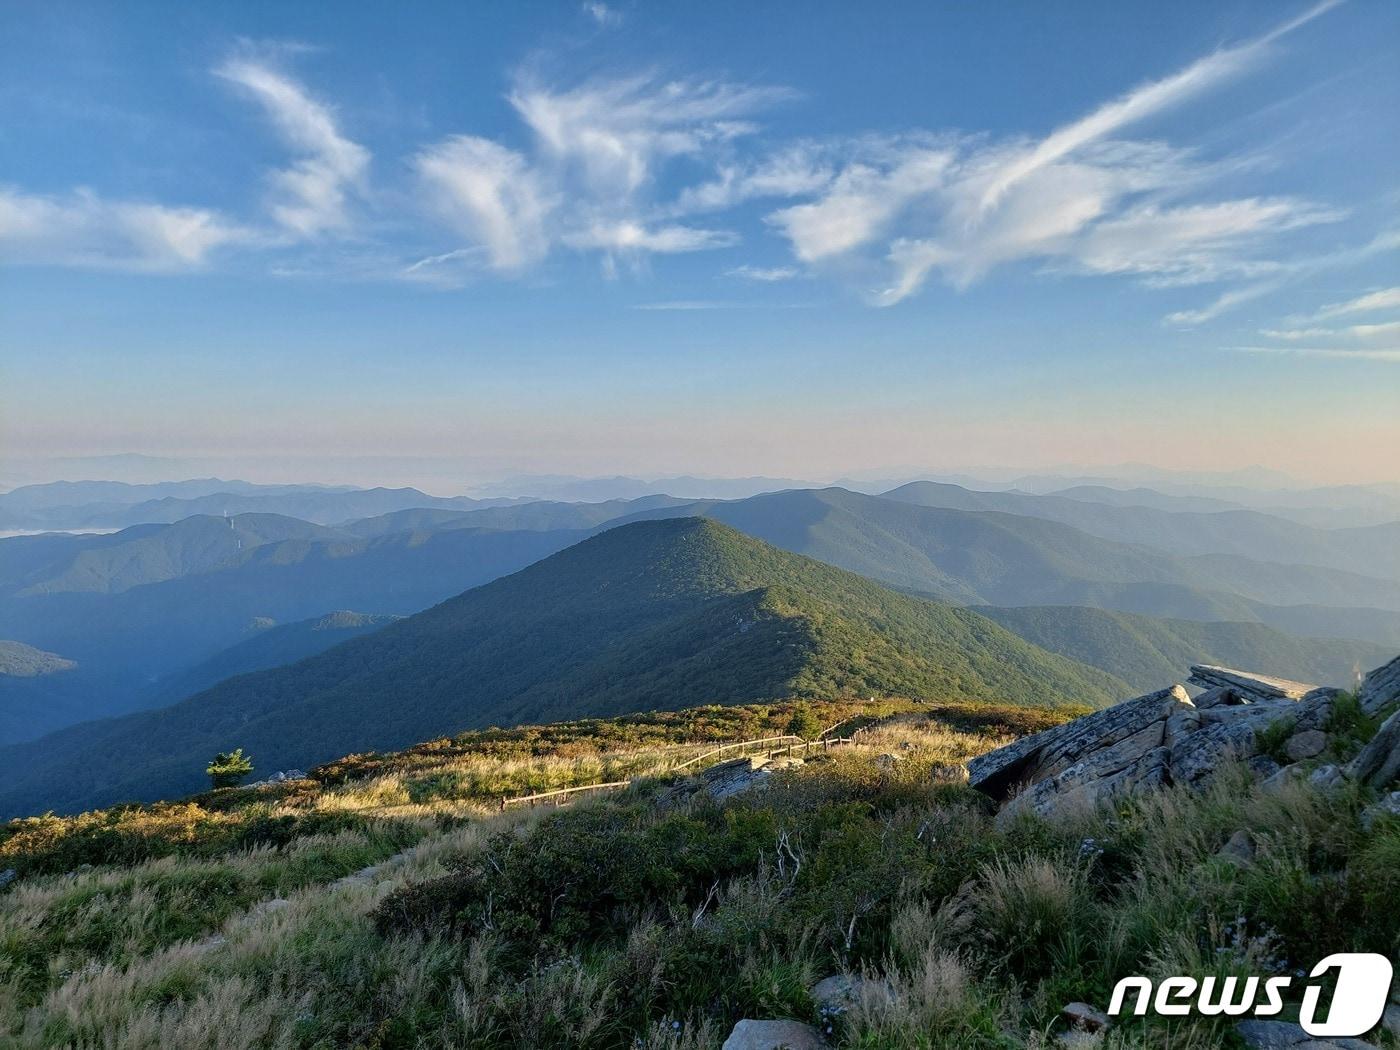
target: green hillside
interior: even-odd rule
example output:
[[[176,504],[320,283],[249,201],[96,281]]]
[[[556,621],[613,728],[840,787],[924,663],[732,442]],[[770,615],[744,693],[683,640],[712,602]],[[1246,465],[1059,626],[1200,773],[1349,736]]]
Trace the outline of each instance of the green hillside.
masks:
[[[247,639],[193,667],[162,680],[150,694],[148,707],[157,707],[176,702],[234,676],[293,663],[344,642],[379,629],[401,618],[390,614],[377,615],[338,610],[316,618],[256,629]]]
[[[1182,678],[1192,663],[1211,663],[1271,673],[1294,680],[1346,687],[1351,686],[1355,670],[1376,667],[1394,657],[1394,649],[1368,642],[1295,637],[1258,623],[1189,621],[1157,618],[1093,608],[1061,607],[979,608],[980,612],[1031,643],[1114,674],[1142,692]]]
[[[679,519],[634,524],[603,533],[528,568],[290,667],[241,676],[167,709],[67,730],[28,747],[0,753],[12,772],[0,794],[0,812],[82,807],[122,798],[169,796],[198,787],[203,760],[217,750],[240,745],[255,755],[264,771],[311,763],[365,748],[382,749],[476,727],[792,696],[902,695],[952,701],[998,701],[1041,705],[1101,704],[1126,696],[1129,687],[1111,676],[1029,645],[978,613],[901,595],[855,575],[782,551],[709,520]]]

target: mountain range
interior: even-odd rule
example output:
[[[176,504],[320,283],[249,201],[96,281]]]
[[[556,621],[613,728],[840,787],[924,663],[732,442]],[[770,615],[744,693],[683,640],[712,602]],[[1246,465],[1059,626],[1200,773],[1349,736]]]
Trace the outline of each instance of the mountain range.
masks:
[[[1385,645],[1400,644],[1400,582],[1329,569],[1259,561],[1230,554],[1183,558],[1151,547],[1104,539],[1056,522],[1010,513],[928,507],[837,489],[771,493],[739,501],[703,501],[643,513],[646,517],[704,514],[780,546],[902,588],[955,602],[998,605],[1084,605],[1172,618],[1259,622],[1308,636],[1361,638]]]
[[[208,479],[197,481],[149,485],[126,485],[108,482],[62,482],[24,487],[0,495],[0,531],[121,529],[136,524],[176,522],[197,515],[277,514],[322,524],[333,524],[399,510],[423,508],[466,510],[515,503],[514,498],[475,499],[464,496],[434,497],[414,488],[357,488],[283,485],[271,486]]]
[[[0,813],[20,813],[39,805],[66,809],[188,792],[202,780],[202,762],[216,750],[242,746],[268,770],[313,763],[353,751],[390,748],[471,728],[693,705],[700,702],[877,694],[1028,703],[1101,705],[1126,696],[1130,687],[1108,674],[1027,643],[976,612],[898,593],[860,576],[783,551],[716,522],[690,517],[641,522],[610,529],[520,571],[289,666],[235,677],[173,706],[67,729],[34,744],[0,750],[8,775],[0,793]]]
[[[1400,645],[1400,581],[1385,576],[1394,561],[1389,527],[1321,531],[1253,512],[1169,511],[924,483],[880,497],[840,489],[792,490],[733,500],[688,501],[663,495],[597,503],[521,502],[469,508],[405,508],[331,526],[272,514],[198,515],[170,524],[142,524],[108,535],[39,535],[0,540],[0,636],[77,661],[79,669],[29,690],[48,699],[9,706],[44,712],[33,731],[171,702],[168,680],[252,636],[256,625],[297,623],[337,608],[404,616],[523,567],[614,524],[672,516],[708,516],[785,549],[864,575],[898,589],[958,604],[1002,606],[1078,606],[1177,620],[1252,623],[1299,636]],[[1259,560],[1236,552],[1260,548],[1310,563]],[[1124,542],[1090,532],[1149,536],[1157,545]],[[137,506],[148,491],[132,486],[126,496]],[[1336,565],[1375,564],[1364,576]],[[31,503],[73,496],[29,493]],[[22,720],[11,717],[0,744]]]
[[[1059,522],[1100,538],[1152,547],[1180,555],[1230,554],[1257,561],[1332,568],[1356,574],[1400,580],[1400,521],[1356,528],[1320,529],[1249,509],[1184,510],[1127,503],[1088,502],[1083,489],[1075,499],[1065,495],[974,491],[956,486],[923,481],[908,484],[883,494],[884,498],[930,507],[1015,514]],[[1101,501],[1108,490],[1091,490]]]

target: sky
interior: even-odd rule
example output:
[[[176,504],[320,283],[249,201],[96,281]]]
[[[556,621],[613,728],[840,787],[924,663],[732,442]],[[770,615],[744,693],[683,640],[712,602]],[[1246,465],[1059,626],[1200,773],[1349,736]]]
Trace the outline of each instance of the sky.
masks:
[[[197,458],[249,479],[401,483],[424,462],[467,480],[518,472],[755,475],[824,479],[862,471],[1082,467],[1136,460],[1170,468],[1227,470],[1258,464],[1324,483],[1400,479],[1400,6],[1390,1],[956,4],[312,3],[49,3],[0,7],[0,466],[121,453]]]

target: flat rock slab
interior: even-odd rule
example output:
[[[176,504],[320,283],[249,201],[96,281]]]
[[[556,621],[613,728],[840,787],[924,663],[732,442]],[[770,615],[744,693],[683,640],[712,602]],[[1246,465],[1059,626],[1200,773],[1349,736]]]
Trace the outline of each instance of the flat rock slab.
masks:
[[[752,1020],[746,1019],[738,1022],[722,1046],[722,1050],[823,1050],[827,1045],[815,1028],[809,1025],[791,1020]]]
[[[803,765],[803,758],[781,756],[771,759],[760,755],[736,759],[711,767],[700,774],[700,782],[713,799],[722,800],[763,785],[773,773]]]
[[[1297,700],[1314,690],[1316,686],[1286,679],[1211,665],[1192,665],[1188,682],[1209,690],[1223,688],[1234,690],[1243,699],[1282,699]]]

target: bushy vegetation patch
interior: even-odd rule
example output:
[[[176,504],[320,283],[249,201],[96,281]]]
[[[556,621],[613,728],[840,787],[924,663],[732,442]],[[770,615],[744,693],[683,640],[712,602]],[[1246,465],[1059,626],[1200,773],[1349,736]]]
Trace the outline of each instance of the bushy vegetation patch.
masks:
[[[92,867],[133,865],[164,857],[213,858],[261,847],[283,847],[304,838],[372,828],[372,835],[404,846],[425,832],[422,820],[397,820],[354,812],[300,808],[262,799],[237,809],[221,798],[213,803],[207,798],[183,802],[121,807],[69,817],[46,816],[16,820],[0,826],[0,866],[14,869],[19,876],[80,871]]]
[[[1355,786],[1327,792],[1301,781],[1264,791],[1241,769],[1224,769],[1204,794],[1171,789],[1049,822],[1029,816],[1003,823],[959,775],[959,762],[1033,725],[986,716],[916,706],[746,793],[718,802],[662,776],[558,810],[477,811],[451,819],[406,797],[433,770],[424,747],[399,768],[394,755],[375,759],[370,778],[292,788],[276,805],[229,791],[169,812],[159,841],[181,840],[173,854],[126,863],[116,848],[99,867],[48,875],[35,866],[0,894],[0,1042],[25,1050],[57,1046],[320,1048],[717,1048],[738,1018],[790,1017],[822,1026],[835,1047],[996,1050],[1048,1044],[1067,1001],[1104,1005],[1121,976],[1290,975],[1337,951],[1400,953],[1400,819],[1361,820],[1371,797]],[[1107,1046],[1194,1050],[1231,1045],[1228,1018],[1121,1020]],[[337,816],[363,822],[319,833],[294,823],[286,841],[213,853],[208,843],[233,841],[227,823],[273,819],[280,804],[302,817]],[[820,1012],[810,993],[815,981],[837,972],[867,978],[845,1010]],[[103,841],[104,817],[93,814],[54,841],[30,839],[52,865],[66,842]],[[411,840],[419,844],[369,879],[335,880],[396,853]],[[1221,856],[1220,847],[1238,831],[1250,833],[1253,860]],[[114,822],[152,818],[150,810],[126,810]],[[773,708],[761,717],[790,721],[794,711]]]

